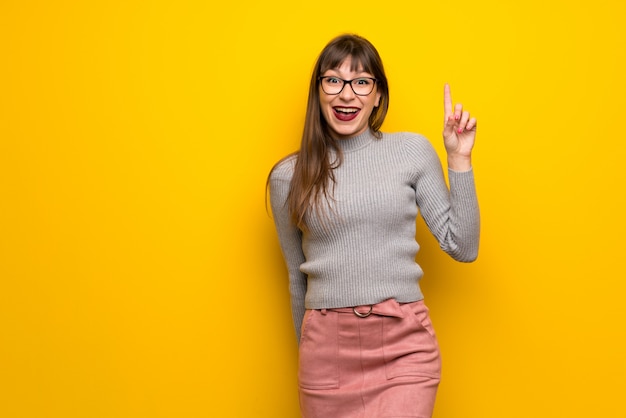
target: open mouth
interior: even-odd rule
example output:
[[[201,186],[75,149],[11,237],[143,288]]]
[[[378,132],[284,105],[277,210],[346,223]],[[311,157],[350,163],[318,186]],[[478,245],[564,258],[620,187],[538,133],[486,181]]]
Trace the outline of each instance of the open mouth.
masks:
[[[336,118],[342,121],[349,121],[353,120],[357,116],[361,109],[354,107],[333,107],[334,114]]]

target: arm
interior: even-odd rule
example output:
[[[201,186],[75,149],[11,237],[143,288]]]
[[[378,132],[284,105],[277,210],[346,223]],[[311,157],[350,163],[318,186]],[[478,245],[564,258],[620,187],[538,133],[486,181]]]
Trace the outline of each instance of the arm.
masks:
[[[418,179],[415,186],[417,203],[420,208],[422,216],[443,250],[459,261],[471,262],[476,259],[478,252],[480,221],[471,160],[471,154],[475,141],[477,118],[470,118],[469,112],[465,111],[460,103],[453,107],[449,84],[444,87],[444,122],[443,137],[447,155],[450,191],[445,184],[440,161],[431,145],[423,143],[418,153],[423,160],[419,165]]]
[[[283,256],[288,270],[292,315],[298,343],[300,338],[300,332],[305,310],[304,302],[307,285],[306,275],[300,271],[300,266],[305,260],[302,248],[301,231],[291,223],[286,202],[289,191],[293,159],[287,159],[276,166],[270,176],[270,200],[273,217]]]
[[[480,221],[471,161],[471,154],[475,141],[477,122],[475,117],[470,118],[470,113],[463,110],[462,104],[458,103],[453,107],[449,84],[444,85],[444,122],[443,137],[447,155],[448,169],[450,184],[450,199],[452,220],[456,223],[456,233],[468,250],[466,255],[462,261],[472,261],[476,259],[478,251]]]

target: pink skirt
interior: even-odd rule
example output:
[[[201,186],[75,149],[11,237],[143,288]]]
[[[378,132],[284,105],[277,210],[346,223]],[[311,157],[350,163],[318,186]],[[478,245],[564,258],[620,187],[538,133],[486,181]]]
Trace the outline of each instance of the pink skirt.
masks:
[[[303,322],[299,356],[299,369],[298,374],[301,411],[304,418],[431,418],[441,374],[441,361],[439,348],[426,305],[421,301],[403,304],[390,299],[378,304],[351,308],[307,310]]]

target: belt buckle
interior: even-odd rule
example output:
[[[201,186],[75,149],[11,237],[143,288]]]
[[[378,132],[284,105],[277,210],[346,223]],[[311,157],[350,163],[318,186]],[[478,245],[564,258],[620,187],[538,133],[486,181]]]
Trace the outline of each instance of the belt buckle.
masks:
[[[365,318],[371,315],[373,309],[373,305],[370,305],[369,307],[369,311],[364,313],[357,311],[356,307],[353,307],[353,311],[356,316],[361,318]]]

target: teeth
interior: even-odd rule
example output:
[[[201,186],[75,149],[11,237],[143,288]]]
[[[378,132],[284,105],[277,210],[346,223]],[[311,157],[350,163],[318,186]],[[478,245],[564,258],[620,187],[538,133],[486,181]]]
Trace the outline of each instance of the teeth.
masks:
[[[336,110],[343,113],[355,113],[359,110],[358,109],[352,108],[341,108],[337,107]]]

